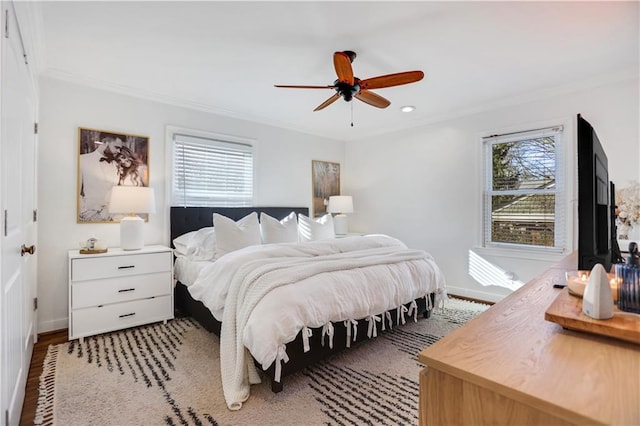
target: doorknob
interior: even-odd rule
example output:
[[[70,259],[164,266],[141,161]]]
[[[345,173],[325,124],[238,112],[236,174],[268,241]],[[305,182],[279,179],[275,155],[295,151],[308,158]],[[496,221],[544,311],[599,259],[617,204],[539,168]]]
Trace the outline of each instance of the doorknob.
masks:
[[[28,253],[28,254],[33,255],[35,252],[35,245],[32,245],[28,247],[27,246],[23,244],[21,247],[21,256],[23,256]]]

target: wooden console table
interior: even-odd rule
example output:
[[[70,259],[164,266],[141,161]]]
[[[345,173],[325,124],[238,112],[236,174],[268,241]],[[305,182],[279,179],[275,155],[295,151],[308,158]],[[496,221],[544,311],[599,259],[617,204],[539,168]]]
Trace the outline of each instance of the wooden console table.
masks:
[[[576,269],[577,259],[575,253],[564,260],[464,325],[420,353],[419,360],[427,366],[420,374],[419,425],[467,425],[471,424],[518,425],[606,424],[621,425],[640,425],[640,345],[606,337],[564,329],[558,324],[544,320],[545,311],[561,291],[552,287],[553,283],[564,282],[564,271]]]

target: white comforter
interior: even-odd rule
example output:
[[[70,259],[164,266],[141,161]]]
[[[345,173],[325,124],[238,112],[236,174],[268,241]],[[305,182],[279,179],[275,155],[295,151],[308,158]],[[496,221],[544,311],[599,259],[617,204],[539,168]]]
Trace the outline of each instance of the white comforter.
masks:
[[[202,269],[198,277],[189,290],[194,298],[203,302],[222,323],[220,352],[222,377],[225,398],[230,409],[239,409],[249,395],[249,385],[260,381],[251,356],[266,368],[276,361],[276,376],[281,362],[286,362],[285,344],[295,339],[298,333],[309,328],[324,327],[329,335],[332,322],[366,319],[370,322],[370,329],[380,327],[380,314],[433,292],[442,295],[444,291],[444,278],[430,255],[420,250],[411,250],[398,240],[384,235],[377,235],[293,244],[275,244],[249,247],[226,255]]]

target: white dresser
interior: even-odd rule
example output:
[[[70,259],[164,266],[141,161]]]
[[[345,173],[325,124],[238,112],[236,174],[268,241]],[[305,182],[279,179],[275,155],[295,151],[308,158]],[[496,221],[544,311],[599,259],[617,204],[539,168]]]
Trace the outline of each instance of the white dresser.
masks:
[[[69,340],[121,329],[174,318],[173,295],[173,254],[170,248],[163,246],[146,246],[142,249],[127,251],[117,248],[109,248],[108,252],[99,254],[80,254],[78,250],[70,250],[68,256],[69,286]]]

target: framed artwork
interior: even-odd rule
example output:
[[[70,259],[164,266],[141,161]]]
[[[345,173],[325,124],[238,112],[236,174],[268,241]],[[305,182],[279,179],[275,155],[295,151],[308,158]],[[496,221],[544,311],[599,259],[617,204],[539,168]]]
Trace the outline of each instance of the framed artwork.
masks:
[[[118,222],[123,214],[109,214],[108,207],[112,187],[117,185],[134,186],[149,186],[149,137],[85,128],[79,128],[78,139],[78,170],[77,193],[77,223],[113,223]]]
[[[340,164],[336,163],[312,160],[312,189],[313,193],[312,212],[312,217],[317,217],[326,214],[327,205],[330,196],[335,195],[340,195]]]

